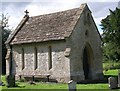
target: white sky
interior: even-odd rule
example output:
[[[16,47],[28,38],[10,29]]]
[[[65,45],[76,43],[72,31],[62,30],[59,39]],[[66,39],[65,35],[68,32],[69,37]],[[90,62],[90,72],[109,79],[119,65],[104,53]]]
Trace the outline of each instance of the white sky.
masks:
[[[90,9],[92,12],[92,14],[97,25],[98,29],[100,32],[101,34],[102,32],[102,31],[99,25],[100,25],[100,23],[101,19],[105,18],[109,13],[109,9],[115,10],[115,9],[118,5],[118,1],[120,0],[100,0],[100,2],[95,2],[98,0],[25,0],[27,1],[23,0],[2,0],[1,4],[0,2],[0,7],[2,3],[2,7],[0,9],[0,14],[2,13],[6,14],[7,12],[10,17],[9,20],[10,29],[11,28],[15,29],[18,24],[23,17],[24,15],[24,11],[27,9],[29,11],[29,15],[32,16],[33,16],[49,13],[65,10],[73,8],[80,7],[80,4],[84,3],[88,3],[88,5]]]

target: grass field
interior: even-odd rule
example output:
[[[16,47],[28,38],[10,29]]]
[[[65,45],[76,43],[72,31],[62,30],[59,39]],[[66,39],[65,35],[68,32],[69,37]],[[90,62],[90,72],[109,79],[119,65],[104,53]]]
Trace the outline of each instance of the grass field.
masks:
[[[12,90],[12,91],[15,90],[16,91],[16,89],[19,90],[17,89],[21,90],[19,89],[25,89],[25,91],[29,90],[28,91],[31,89],[45,89],[43,90],[47,89],[45,90],[50,89],[55,89],[53,90],[57,89],[55,90],[59,89],[63,90],[63,89],[67,91],[68,87],[68,85],[67,84],[53,83],[47,83],[39,82],[34,85],[31,85],[27,82],[21,82],[17,81],[16,84],[19,86],[12,88],[8,88],[5,86],[2,86],[3,91],[6,91],[9,90],[7,91]],[[108,84],[109,83],[99,83],[95,84],[77,84],[77,89],[92,89],[90,90],[95,89],[97,89],[95,91],[98,89],[99,89],[103,90],[101,89],[106,90],[104,89],[108,90],[109,89]],[[110,70],[102,72],[105,74],[103,75],[110,76],[108,75],[112,76],[110,75],[115,76],[117,76],[118,72],[117,68],[116,70]],[[5,78],[5,76],[2,76],[2,80],[5,84],[6,86]]]
[[[15,83],[20,87],[8,88],[11,89],[68,89],[68,85],[67,84],[53,83],[36,83],[36,85],[31,85],[26,82],[22,83],[24,82],[20,82],[20,84],[19,82]],[[77,84],[77,89],[109,89],[108,86],[108,84],[106,83],[104,84]],[[5,86],[2,86],[2,89],[9,89]]]
[[[118,69],[114,69],[114,70],[103,71],[104,75],[117,76],[118,76]]]
[[[38,82],[35,83],[35,85],[31,85],[27,82],[22,82],[16,81],[16,84],[17,86],[13,88],[7,88],[6,85],[6,81],[5,76],[2,76],[2,81],[4,82],[5,86],[2,86],[2,90],[3,89],[2,91],[13,91],[13,90],[17,91],[15,90],[21,91],[21,89],[25,91],[30,91],[31,88],[31,91],[39,90],[42,91],[39,89],[46,90],[50,90],[48,89],[54,90],[52,89],[56,90],[54,89],[59,90],[57,89],[61,90],[59,89],[63,90],[68,91],[68,84],[53,83]],[[84,90],[85,88],[85,91],[88,89],[88,90],[92,89],[91,90],[95,89],[95,91],[98,89],[98,91],[101,90],[109,90],[109,88],[108,83],[98,83],[94,84],[78,84],[76,85],[77,89],[78,90],[82,90],[82,89]],[[108,71],[104,70],[103,72],[105,77],[106,75],[106,77],[113,76],[117,76],[118,74],[118,69],[114,69],[110,70],[106,70]],[[105,63],[104,63],[103,66],[104,69],[108,68],[113,64]],[[118,67],[119,64],[120,66],[120,64],[115,63],[114,66]],[[114,91],[116,91],[115,89]]]
[[[104,70],[109,69],[120,69],[120,62],[113,62],[115,63],[111,62],[107,62],[103,63],[103,68]]]

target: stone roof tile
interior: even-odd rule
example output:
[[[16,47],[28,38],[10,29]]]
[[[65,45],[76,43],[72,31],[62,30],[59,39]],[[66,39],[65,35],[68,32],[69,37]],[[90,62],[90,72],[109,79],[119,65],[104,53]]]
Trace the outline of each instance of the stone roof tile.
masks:
[[[83,6],[82,4],[80,8],[77,8],[64,11],[48,14],[42,15],[31,17],[29,17],[22,27],[17,31],[17,34],[15,34],[13,39],[11,40],[10,44],[28,43],[35,42],[40,42],[54,40],[61,40],[66,38],[64,37],[69,37],[71,34],[77,21],[78,21],[78,17],[79,18],[82,11],[85,6],[85,3]]]

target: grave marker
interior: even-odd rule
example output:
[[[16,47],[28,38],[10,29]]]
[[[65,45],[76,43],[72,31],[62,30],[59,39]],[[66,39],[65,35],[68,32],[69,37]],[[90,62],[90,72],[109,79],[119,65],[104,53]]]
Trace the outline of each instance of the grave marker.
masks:
[[[112,89],[114,89],[118,87],[117,85],[117,81],[116,77],[109,77],[108,80],[109,84],[109,88]]]
[[[68,91],[76,91],[76,82],[75,82],[72,80],[68,82]]]

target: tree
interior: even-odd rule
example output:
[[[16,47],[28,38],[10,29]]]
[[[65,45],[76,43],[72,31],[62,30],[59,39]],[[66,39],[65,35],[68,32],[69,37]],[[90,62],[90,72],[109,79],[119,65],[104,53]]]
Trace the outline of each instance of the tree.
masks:
[[[2,74],[5,74],[6,72],[6,60],[5,59],[7,51],[6,47],[5,42],[9,36],[10,32],[10,31],[8,24],[8,20],[9,18],[6,13],[6,15],[4,14],[2,14],[0,21],[0,25],[2,26]]]
[[[103,41],[103,51],[105,59],[109,60],[113,60],[117,61],[120,60],[120,9],[116,8],[114,11],[110,10],[108,11],[110,11],[110,15],[109,15],[104,19],[102,19],[101,23],[103,24],[101,24],[103,31],[102,37]]]

